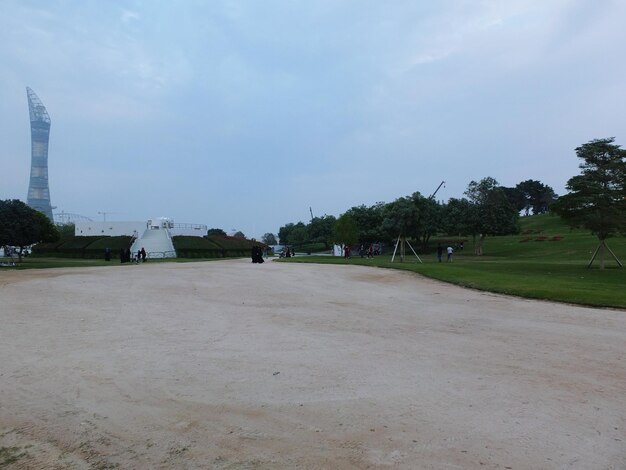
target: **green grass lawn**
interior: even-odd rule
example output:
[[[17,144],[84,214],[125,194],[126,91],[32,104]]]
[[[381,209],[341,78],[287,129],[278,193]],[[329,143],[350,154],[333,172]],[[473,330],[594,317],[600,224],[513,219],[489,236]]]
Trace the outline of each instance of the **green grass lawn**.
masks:
[[[121,264],[118,259],[113,259],[108,262],[103,259],[62,258],[52,257],[31,257],[25,258],[14,267],[0,267],[0,272],[4,270],[42,269],[53,268],[82,267],[115,266],[128,266],[134,263],[127,263]],[[181,263],[207,261],[215,261],[219,259],[230,259],[228,258],[196,258],[156,259],[147,259],[147,264],[162,263],[171,263],[169,262]]]
[[[387,253],[371,260],[354,257],[347,261],[342,258],[313,256],[291,258],[280,262],[302,262],[367,265],[385,268],[403,269],[462,286],[538,299],[552,300],[594,306],[626,308],[626,268],[618,268],[616,262],[607,254],[605,271],[599,270],[597,261],[590,269],[586,267],[598,243],[597,239],[586,231],[571,230],[556,217],[548,215],[521,218],[522,233],[518,235],[487,238],[484,245],[484,257],[473,256],[473,241],[469,239],[463,250],[454,254],[452,263],[442,263],[437,262],[435,253],[420,255],[423,264],[419,263],[412,253],[402,263],[397,256],[393,264],[390,259],[393,247],[387,247]],[[608,239],[608,244],[622,261],[626,263],[626,237]]]
[[[16,266],[6,266],[0,267],[0,272],[4,271],[30,269],[40,269],[66,267],[79,267],[102,266],[113,264],[113,261],[109,262],[102,260],[92,259],[70,258],[41,257],[37,256],[30,256],[28,257],[23,257],[21,262],[18,263],[16,258]],[[0,258],[0,261],[8,262],[8,258]]]

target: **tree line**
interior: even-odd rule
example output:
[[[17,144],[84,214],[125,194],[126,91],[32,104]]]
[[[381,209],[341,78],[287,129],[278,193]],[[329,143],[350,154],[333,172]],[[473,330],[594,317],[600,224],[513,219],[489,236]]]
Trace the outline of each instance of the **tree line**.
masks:
[[[604,268],[604,253],[607,249],[621,266],[620,262],[605,243],[607,239],[618,234],[626,234],[626,151],[614,143],[615,138],[593,139],[575,149],[582,173],[569,179],[566,185],[569,194],[558,197],[550,187],[535,180],[522,181],[513,188],[502,187],[493,176],[470,182],[462,198],[452,198],[444,203],[416,192],[388,203],[379,202],[371,206],[360,205],[351,208],[337,218],[327,215],[313,218],[307,223],[289,223],[279,228],[278,236],[281,243],[299,247],[317,245],[323,250],[335,243],[354,245],[358,243],[389,242],[401,237],[417,240],[423,251],[427,250],[431,237],[438,234],[455,237],[473,236],[476,255],[482,255],[484,239],[489,236],[513,234],[519,231],[518,219],[520,214],[541,214],[550,210],[561,217],[572,227],[583,227],[596,235],[600,243],[596,252],[600,259],[600,267]],[[61,235],[59,229],[45,215],[31,208],[20,200],[0,200],[0,246],[18,247],[20,258],[25,247],[40,242],[57,240]],[[261,240],[268,245],[275,245],[277,241],[274,234],[266,233]],[[222,229],[210,229],[208,235],[226,235]],[[240,231],[236,236],[245,237]]]
[[[614,235],[626,233],[626,151],[614,143],[614,138],[592,140],[575,149],[577,158],[581,159],[581,174],[570,178],[567,183],[568,194],[558,197],[552,188],[536,180],[522,181],[514,187],[502,187],[493,176],[470,182],[462,198],[452,198],[444,203],[416,192],[388,203],[379,202],[371,206],[361,205],[350,208],[337,218],[328,215],[314,218],[308,223],[289,223],[279,228],[280,243],[297,246],[316,243],[327,249],[334,243],[354,245],[381,241],[388,243],[401,237],[416,240],[423,251],[428,250],[430,238],[436,235],[455,237],[472,236],[476,255],[482,255],[484,241],[487,236],[515,234],[519,232],[519,215],[541,214],[551,211],[564,219],[570,226],[588,229],[598,237],[601,268],[604,264],[605,239]]]
[[[502,235],[516,233],[519,229],[517,221],[520,212],[537,214],[546,212],[557,197],[554,190],[538,181],[526,180],[511,188],[500,186],[494,177],[486,177],[477,182],[470,182],[463,198],[458,199],[452,198],[446,203],[436,201],[433,196],[427,197],[418,192],[397,199],[389,203],[379,202],[371,206],[362,205],[351,208],[337,218],[331,216],[315,217],[308,223],[289,223],[279,228],[278,236],[281,243],[298,246],[309,244],[323,245],[326,250],[334,243],[354,245],[378,242],[388,243],[400,237],[416,240],[423,251],[427,250],[431,237],[437,234],[444,234],[455,237],[470,236],[477,238],[477,254],[482,254],[482,242],[487,235]]]

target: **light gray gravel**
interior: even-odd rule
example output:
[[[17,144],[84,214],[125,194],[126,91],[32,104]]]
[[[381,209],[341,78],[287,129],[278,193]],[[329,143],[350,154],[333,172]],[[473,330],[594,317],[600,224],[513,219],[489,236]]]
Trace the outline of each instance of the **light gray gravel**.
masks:
[[[7,468],[179,468],[480,469],[626,469],[626,313],[527,300],[467,290],[403,272],[375,268],[274,263],[256,265],[240,260],[181,264],[171,263],[37,271],[0,271],[0,449],[16,458]]]

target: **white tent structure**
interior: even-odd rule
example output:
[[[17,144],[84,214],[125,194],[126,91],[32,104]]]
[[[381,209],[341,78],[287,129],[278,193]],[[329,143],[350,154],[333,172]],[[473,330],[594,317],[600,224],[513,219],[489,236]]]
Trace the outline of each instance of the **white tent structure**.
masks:
[[[138,238],[136,238],[131,247],[131,253],[134,255],[143,248],[147,254],[147,258],[175,258],[176,254],[171,237],[170,230],[175,227],[172,220],[167,218],[149,219],[145,232]]]

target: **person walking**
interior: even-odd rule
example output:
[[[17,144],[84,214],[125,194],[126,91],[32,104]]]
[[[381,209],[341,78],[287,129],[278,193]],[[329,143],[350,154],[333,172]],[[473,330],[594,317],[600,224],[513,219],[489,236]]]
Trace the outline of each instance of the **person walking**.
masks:
[[[452,246],[449,245],[447,248],[447,262],[452,262],[452,258],[453,250]]]

